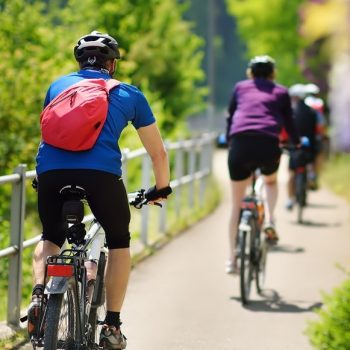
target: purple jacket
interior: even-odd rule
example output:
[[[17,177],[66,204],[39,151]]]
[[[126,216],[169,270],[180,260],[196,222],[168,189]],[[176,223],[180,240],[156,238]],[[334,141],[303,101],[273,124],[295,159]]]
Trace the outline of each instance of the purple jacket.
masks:
[[[287,88],[281,85],[277,84],[270,80],[258,78],[260,79],[251,79],[238,82],[234,88],[228,111],[229,111],[228,126],[228,136],[244,132],[256,132],[268,135],[273,137],[278,138],[283,126],[295,145],[299,143],[299,136],[297,132],[292,113],[291,103]]]

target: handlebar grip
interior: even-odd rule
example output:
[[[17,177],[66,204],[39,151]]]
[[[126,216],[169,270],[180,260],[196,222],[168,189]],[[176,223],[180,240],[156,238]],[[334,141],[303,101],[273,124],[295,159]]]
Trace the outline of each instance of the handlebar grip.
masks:
[[[165,198],[172,193],[172,188],[169,186],[163,188],[158,190],[155,185],[149,189],[147,191],[145,194],[145,198],[149,201],[155,200],[161,198]]]

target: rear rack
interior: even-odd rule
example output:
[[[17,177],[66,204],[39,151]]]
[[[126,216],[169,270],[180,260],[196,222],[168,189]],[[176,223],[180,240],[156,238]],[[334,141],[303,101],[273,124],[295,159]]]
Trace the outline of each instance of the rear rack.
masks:
[[[78,255],[65,255],[65,253],[72,252],[76,252],[76,250],[64,250],[61,255],[50,256],[47,258],[46,271],[46,277],[71,277],[75,274],[76,270],[84,266],[84,261],[85,257]],[[78,276],[78,274],[75,275]]]

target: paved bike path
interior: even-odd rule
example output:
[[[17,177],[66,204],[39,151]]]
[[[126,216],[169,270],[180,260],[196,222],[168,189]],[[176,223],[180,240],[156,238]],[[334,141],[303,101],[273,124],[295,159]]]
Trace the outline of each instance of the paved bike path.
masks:
[[[312,308],[321,304],[321,291],[329,292],[346,277],[335,265],[349,266],[350,226],[350,210],[345,202],[324,189],[310,194],[310,206],[305,212],[305,218],[309,224],[301,226],[296,224],[296,212],[291,213],[284,211],[286,168],[285,158],[281,165],[280,180],[280,195],[277,213],[278,220],[277,225],[281,236],[280,243],[268,256],[266,289],[264,297],[255,295],[252,303],[243,309],[239,299],[238,278],[223,274],[227,250],[227,226],[230,204],[230,197],[226,167],[226,150],[216,151],[214,169],[223,190],[223,201],[213,214],[185,232],[152,257],[142,263],[133,270],[123,313],[124,329],[129,339],[128,350],[251,350],[259,348],[259,350],[311,350],[307,337],[303,333],[309,320],[315,318]]]
[[[321,304],[321,291],[329,292],[346,277],[335,265],[349,266],[350,226],[350,209],[345,202],[324,189],[310,194],[310,207],[304,212],[308,225],[296,225],[296,212],[291,213],[284,211],[286,168],[286,163],[282,161],[280,175],[280,195],[277,212],[277,226],[281,236],[280,243],[268,256],[266,288],[263,297],[253,294],[253,301],[246,308],[242,307],[239,299],[238,278],[226,275],[223,268],[227,253],[227,227],[230,204],[229,182],[226,167],[226,150],[218,150],[215,155],[214,170],[222,188],[223,200],[214,213],[180,235],[151,257],[141,263],[133,269],[125,303],[122,313],[123,329],[128,339],[127,350],[251,350],[312,350],[304,333],[308,320],[316,318],[311,309]],[[21,350],[31,348],[27,346]]]

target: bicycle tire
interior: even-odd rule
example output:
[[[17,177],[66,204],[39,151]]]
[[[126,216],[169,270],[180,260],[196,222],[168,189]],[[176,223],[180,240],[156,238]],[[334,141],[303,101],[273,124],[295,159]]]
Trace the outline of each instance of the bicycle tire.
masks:
[[[297,173],[296,175],[295,184],[296,192],[297,212],[297,219],[298,223],[302,223],[303,221],[303,210],[306,205],[306,188],[307,184],[306,173]]]
[[[106,254],[101,251],[99,260],[94,291],[89,317],[90,333],[89,339],[91,344],[95,344],[98,342],[98,338],[101,326],[100,321],[104,320],[106,312],[105,301],[105,293],[104,276],[106,261]]]
[[[46,313],[45,324],[44,346],[44,350],[54,350],[58,349],[71,350],[77,349],[77,342],[81,339],[80,328],[78,324],[79,316],[79,308],[76,284],[72,280],[69,284],[67,291],[63,294],[50,294],[48,301]]]
[[[249,219],[249,224],[252,230],[241,231],[239,232],[240,238],[240,287],[241,301],[243,305],[247,304],[249,300],[251,289],[251,285],[254,275],[253,271],[254,271],[253,253],[254,247],[254,243],[252,239],[253,235],[253,228],[251,224],[252,219]]]
[[[260,237],[259,242],[257,258],[255,269],[256,277],[256,285],[257,293],[260,294],[262,293],[263,287],[265,283],[266,277],[266,268],[268,249],[269,245],[266,241],[265,237]]]

